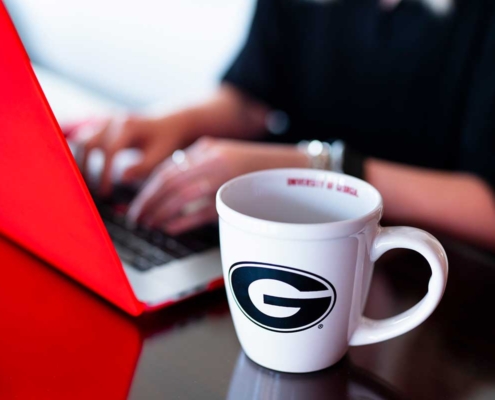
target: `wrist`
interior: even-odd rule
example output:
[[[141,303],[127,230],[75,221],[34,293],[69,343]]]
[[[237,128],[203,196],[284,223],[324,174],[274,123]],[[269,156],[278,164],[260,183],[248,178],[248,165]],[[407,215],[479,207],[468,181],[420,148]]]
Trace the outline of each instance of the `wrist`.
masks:
[[[195,128],[195,112],[191,109],[185,109],[161,118],[160,123],[166,128],[164,132],[170,131],[175,133],[181,143],[182,148],[191,144],[201,136]]]
[[[252,156],[249,157],[249,164],[248,168],[255,167],[256,170],[279,168],[310,168],[309,162],[307,157],[297,149],[297,146],[289,144],[264,144],[245,143],[243,145],[244,149],[252,148]]]
[[[292,160],[291,167],[294,168],[311,168],[311,159],[306,153],[301,151],[298,145],[294,146],[291,146],[291,155]]]

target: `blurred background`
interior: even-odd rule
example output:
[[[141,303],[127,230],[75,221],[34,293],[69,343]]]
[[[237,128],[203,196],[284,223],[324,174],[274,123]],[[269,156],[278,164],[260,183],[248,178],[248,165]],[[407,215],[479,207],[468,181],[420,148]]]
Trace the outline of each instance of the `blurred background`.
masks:
[[[159,0],[89,0],[78,2],[58,0],[4,0],[32,61],[41,84],[60,123],[121,110],[130,110],[148,113],[159,111],[170,111],[205,97],[216,87],[219,78],[234,56],[245,38],[254,7],[254,0]]]

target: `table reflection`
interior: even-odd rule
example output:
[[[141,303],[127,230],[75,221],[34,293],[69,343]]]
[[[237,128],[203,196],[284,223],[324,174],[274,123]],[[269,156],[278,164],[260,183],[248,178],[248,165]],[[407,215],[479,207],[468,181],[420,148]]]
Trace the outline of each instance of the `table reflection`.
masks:
[[[2,321],[0,335],[0,399],[86,399],[91,398],[124,399],[127,395],[141,349],[142,337],[139,331],[128,318],[86,290],[5,239],[0,237],[0,253],[3,277],[0,281],[0,308]]]
[[[354,366],[345,358],[335,365],[325,370],[307,374],[293,374],[274,371],[260,366],[252,361],[241,351],[238,358],[231,381],[228,393],[227,400],[320,400],[337,399],[364,400],[393,400],[404,399],[398,392],[375,376]]]

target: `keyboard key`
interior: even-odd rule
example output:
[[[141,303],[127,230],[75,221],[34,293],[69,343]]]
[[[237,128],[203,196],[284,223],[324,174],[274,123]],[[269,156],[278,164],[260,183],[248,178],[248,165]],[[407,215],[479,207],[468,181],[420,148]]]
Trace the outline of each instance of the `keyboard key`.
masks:
[[[146,271],[152,268],[154,265],[153,263],[145,258],[140,256],[136,256],[131,264],[134,267],[141,271]]]
[[[129,239],[129,234],[123,229],[112,223],[108,222],[105,223],[108,232],[113,241],[115,241],[123,245],[126,245]]]
[[[190,249],[182,245],[177,241],[176,240],[171,238],[167,238],[165,242],[164,246],[162,246],[162,249],[168,253],[174,255],[178,258],[185,257],[193,253],[194,252]]]
[[[150,242],[160,247],[165,245],[165,242],[167,238],[162,231],[154,230],[150,232],[150,234],[149,238]]]
[[[157,230],[151,232],[150,242],[159,247],[165,252],[177,258],[185,257],[193,253],[193,251],[179,243],[178,241],[162,232]]]
[[[150,239],[151,233],[149,229],[144,228],[140,226],[136,227],[131,232],[135,235],[149,242],[151,241]]]
[[[123,261],[139,270],[144,271],[148,270],[154,266],[164,265],[178,257],[176,255],[168,254],[156,246],[152,245],[128,231],[120,227],[109,221],[105,221],[105,224],[113,241],[120,258]],[[181,251],[180,246],[176,246],[176,250]],[[187,253],[183,249],[183,254]]]
[[[157,248],[153,248],[150,253],[146,255],[146,258],[156,265],[162,265],[167,263],[173,260],[174,258],[168,254]]]
[[[128,239],[126,243],[126,246],[137,254],[144,255],[148,252],[150,252],[153,247],[149,244],[143,240],[131,234],[128,234]]]
[[[119,245],[120,244],[115,244],[115,246],[117,253],[122,261],[132,265],[133,262],[136,256],[132,251],[126,248]]]

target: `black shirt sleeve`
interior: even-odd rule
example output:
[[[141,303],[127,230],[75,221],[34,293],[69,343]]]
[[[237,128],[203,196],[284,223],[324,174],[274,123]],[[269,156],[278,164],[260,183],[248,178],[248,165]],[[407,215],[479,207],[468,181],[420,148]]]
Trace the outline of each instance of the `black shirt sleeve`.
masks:
[[[277,67],[279,63],[281,50],[280,17],[277,0],[258,0],[249,33],[246,42],[235,60],[223,77],[222,81],[231,84],[240,89],[245,93],[274,107],[279,94],[277,87],[279,86],[278,81]]]
[[[491,18],[482,48],[479,60],[475,68],[467,99],[466,110],[460,143],[460,164],[459,169],[468,172],[473,173],[486,181],[495,191],[495,72],[495,12]]]

